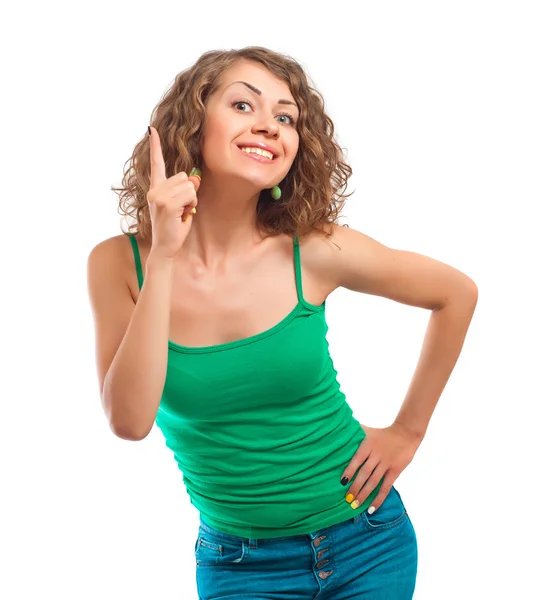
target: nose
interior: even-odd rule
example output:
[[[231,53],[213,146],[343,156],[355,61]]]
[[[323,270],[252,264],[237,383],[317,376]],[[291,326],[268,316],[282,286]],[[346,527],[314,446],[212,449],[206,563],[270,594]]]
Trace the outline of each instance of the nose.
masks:
[[[270,120],[266,119],[260,119],[252,128],[255,133],[261,133],[267,136],[272,137],[277,139],[279,137],[280,129],[279,125],[273,120],[271,116]]]

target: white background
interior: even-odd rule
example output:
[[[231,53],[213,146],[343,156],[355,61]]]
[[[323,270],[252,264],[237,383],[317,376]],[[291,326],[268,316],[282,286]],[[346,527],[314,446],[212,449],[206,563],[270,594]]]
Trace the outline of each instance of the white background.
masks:
[[[536,21],[532,1],[327,2],[126,3],[31,2],[2,11],[2,155],[1,310],[2,382],[0,596],[9,600],[50,597],[56,600],[177,598],[196,599],[194,546],[199,519],[185,492],[180,474],[158,428],[139,444],[112,435],[100,404],[94,359],[93,323],[86,290],[86,258],[97,242],[121,232],[116,196],[109,188],[121,182],[123,165],[146,130],[151,111],[178,72],[191,65],[203,51],[262,45],[298,58],[324,96],[340,142],[354,170],[343,222],[393,247],[426,254],[466,272],[479,286],[478,306],[461,355],[415,458],[396,482],[418,534],[420,556],[416,600],[534,598],[534,458],[535,291]],[[329,341],[342,386],[357,419],[368,426],[387,426],[398,412],[416,364],[429,315],[428,311],[339,289],[328,300]]]

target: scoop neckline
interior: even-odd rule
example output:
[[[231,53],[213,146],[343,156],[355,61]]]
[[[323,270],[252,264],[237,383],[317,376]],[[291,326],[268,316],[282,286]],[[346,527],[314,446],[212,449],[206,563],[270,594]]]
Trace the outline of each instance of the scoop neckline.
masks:
[[[320,305],[314,305],[307,303],[302,303],[299,299],[294,308],[280,321],[275,325],[268,329],[255,335],[225,343],[221,344],[195,347],[196,346],[186,346],[178,344],[168,339],[168,348],[179,353],[207,353],[220,351],[230,349],[257,342],[274,334],[286,326],[296,315],[303,308],[313,309],[313,312],[319,312],[325,308],[326,300]]]

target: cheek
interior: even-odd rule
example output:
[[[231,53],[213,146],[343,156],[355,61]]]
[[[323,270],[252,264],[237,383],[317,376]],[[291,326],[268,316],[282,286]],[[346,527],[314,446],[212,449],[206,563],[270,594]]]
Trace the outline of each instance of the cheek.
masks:
[[[285,148],[286,156],[294,160],[298,152],[299,146],[299,135],[296,130],[289,135],[289,136],[285,143]]]
[[[202,154],[208,167],[220,164],[229,156],[230,148],[230,133],[226,127],[220,122],[206,123],[202,145]]]
[[[214,143],[221,136],[219,131],[220,127],[216,121],[207,119],[204,125],[204,131],[203,138],[204,136],[204,141],[203,145],[207,148],[214,144]]]

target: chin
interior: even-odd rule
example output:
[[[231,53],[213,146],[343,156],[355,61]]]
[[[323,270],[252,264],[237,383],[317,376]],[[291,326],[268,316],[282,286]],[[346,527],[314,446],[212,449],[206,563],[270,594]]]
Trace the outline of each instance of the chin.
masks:
[[[225,173],[221,173],[226,177],[239,180],[257,191],[273,187],[277,183],[271,183],[263,174],[250,171],[245,173],[244,170],[238,171],[234,168],[232,171],[228,171]]]
[[[284,178],[284,173],[274,184],[273,180],[275,175],[273,171],[269,175],[264,171],[267,167],[263,164],[243,165],[237,165],[236,161],[231,159],[222,163],[221,156],[219,160],[215,160],[211,168],[212,161],[207,161],[206,166],[214,176],[230,181],[235,180],[247,185],[258,192],[264,189],[271,189],[274,185],[278,185],[280,181]]]

